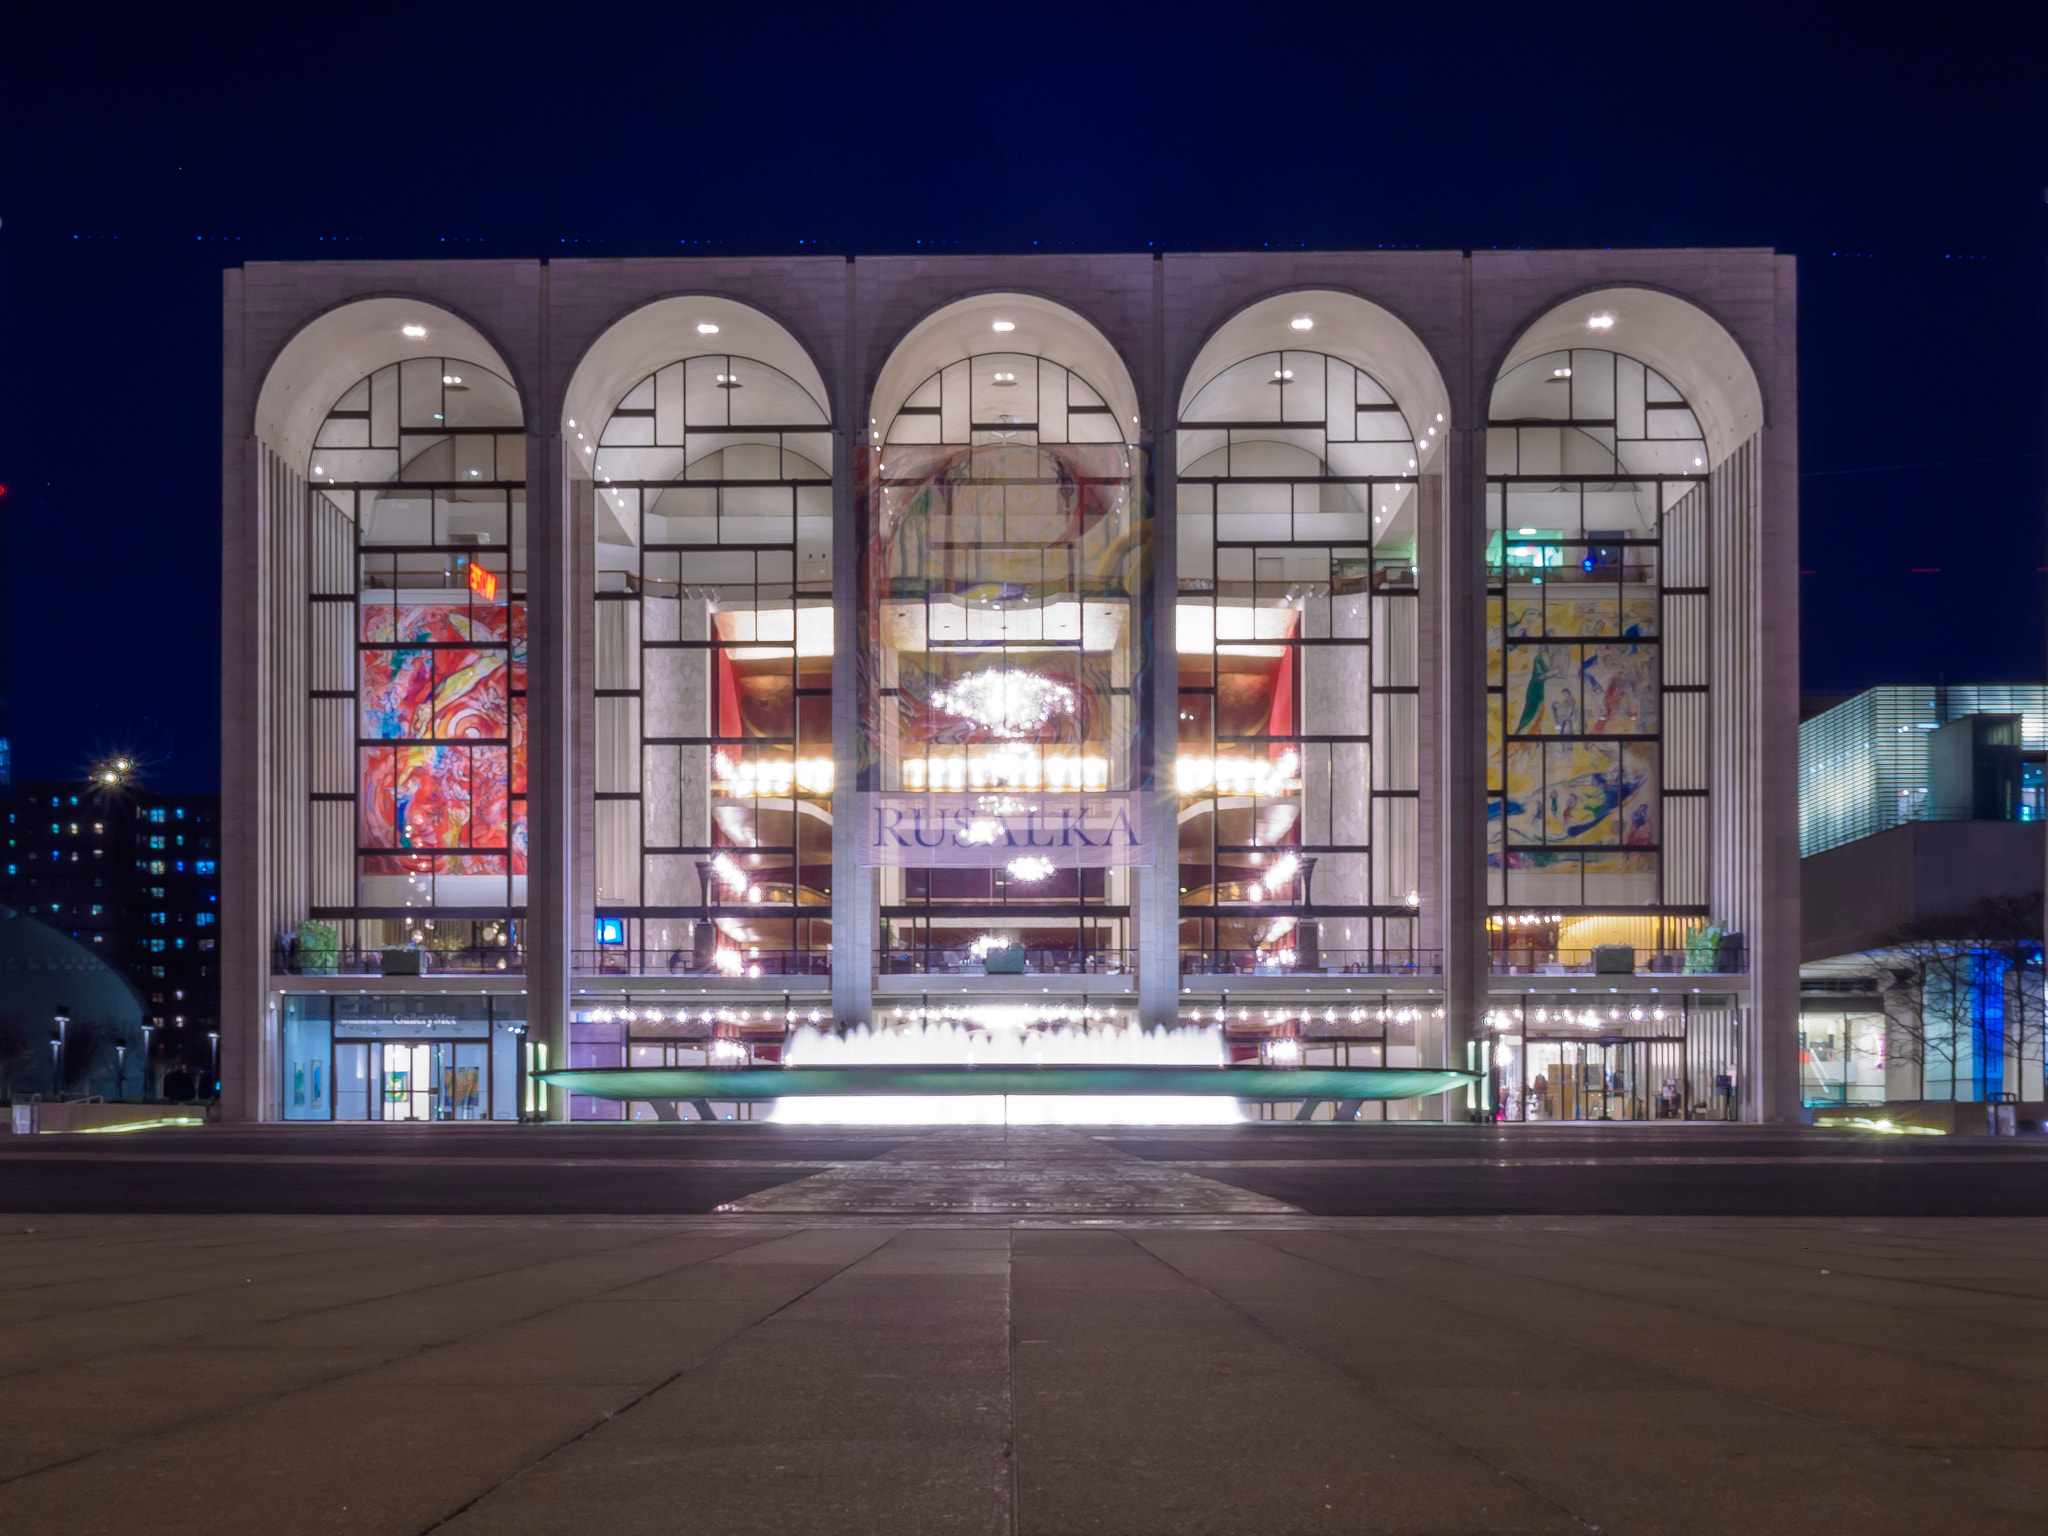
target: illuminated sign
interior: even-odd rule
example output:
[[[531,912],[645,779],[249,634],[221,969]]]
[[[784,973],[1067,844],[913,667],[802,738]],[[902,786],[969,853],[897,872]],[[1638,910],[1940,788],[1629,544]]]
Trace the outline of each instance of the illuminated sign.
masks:
[[[1054,869],[1150,866],[1155,854],[1137,796],[1123,793],[1046,795],[998,791],[981,794],[870,793],[862,796],[855,864],[860,867],[1013,868],[1017,859],[1049,860]]]
[[[495,574],[475,562],[471,561],[468,567],[468,583],[472,592],[488,603],[497,600],[499,582]]]

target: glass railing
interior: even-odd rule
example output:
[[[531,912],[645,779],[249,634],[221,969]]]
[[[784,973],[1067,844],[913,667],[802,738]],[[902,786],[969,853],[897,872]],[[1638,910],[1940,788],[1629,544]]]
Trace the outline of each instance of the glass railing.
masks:
[[[1598,949],[1496,949],[1490,955],[1492,975],[1670,975],[1693,974],[1721,975],[1746,974],[1746,952],[1742,947],[1724,942],[1714,949],[1630,949],[1626,946],[1603,946]]]
[[[1181,950],[1180,963],[1182,975],[1441,975],[1442,951],[1411,948],[1372,950],[1322,949],[1309,956],[1298,951],[1245,949]]]
[[[880,975],[1121,975],[1135,970],[1135,952],[1123,949],[1081,949],[1021,946],[978,953],[970,946],[952,948],[935,946],[895,948],[878,951],[877,960]]]
[[[292,947],[274,947],[271,967],[273,975],[309,975],[392,976],[525,974],[525,950],[514,945],[443,949],[399,947],[363,949]]]
[[[747,978],[782,976],[827,977],[832,973],[829,950],[740,950],[722,947],[708,953],[670,948],[639,949],[621,945],[573,951],[572,970],[578,976],[600,975]]]

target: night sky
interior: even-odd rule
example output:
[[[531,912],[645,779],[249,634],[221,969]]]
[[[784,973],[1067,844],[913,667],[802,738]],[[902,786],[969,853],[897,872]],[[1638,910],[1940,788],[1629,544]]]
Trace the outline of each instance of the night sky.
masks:
[[[8,616],[17,776],[72,776],[102,749],[141,753],[161,789],[212,790],[218,779],[219,270],[246,260],[308,258],[1385,247],[1768,245],[1801,257],[1804,682],[1811,693],[1889,682],[2042,680],[2048,472],[2048,6],[1678,6],[938,6],[268,6],[250,11],[74,4],[9,7],[0,136],[0,482],[13,545]]]

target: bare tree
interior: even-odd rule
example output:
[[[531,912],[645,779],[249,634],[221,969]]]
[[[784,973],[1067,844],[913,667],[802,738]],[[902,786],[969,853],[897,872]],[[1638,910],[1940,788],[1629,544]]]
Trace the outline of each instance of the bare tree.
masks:
[[[1985,898],[1954,914],[1918,920],[1894,931],[1873,955],[1873,976],[1887,1021],[1891,1052],[1911,1061],[1918,1076],[1920,1097],[1926,1097],[1929,1076],[1946,1077],[1951,1100],[1960,1097],[1959,1068],[1993,1047],[1978,1025],[1990,989],[1998,989],[2005,1024],[1997,1062],[1985,1062],[1986,1075],[2002,1083],[2007,1056],[2016,1054],[2022,1064],[2039,1056],[2048,1032],[2040,985],[2042,898],[2036,896]]]

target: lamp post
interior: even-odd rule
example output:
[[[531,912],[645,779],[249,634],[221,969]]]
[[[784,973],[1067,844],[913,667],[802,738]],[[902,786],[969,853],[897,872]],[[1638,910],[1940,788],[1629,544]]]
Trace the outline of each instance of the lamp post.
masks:
[[[116,1098],[125,1097],[125,1055],[128,1048],[126,1042],[116,1042],[115,1047],[117,1058]]]
[[[141,1090],[140,1097],[145,1100],[151,1098],[150,1089],[149,1064],[150,1060],[150,1036],[155,1026],[145,1023],[140,1026],[142,1041],[140,1065]]]
[[[63,1056],[70,1017],[67,1005],[59,1005],[54,1012],[51,1040],[53,1057],[52,1097],[62,1098]]]
[[[215,1097],[218,1098],[219,1086],[218,1044],[219,1032],[210,1030],[206,1032],[210,1043],[211,1080]]]

